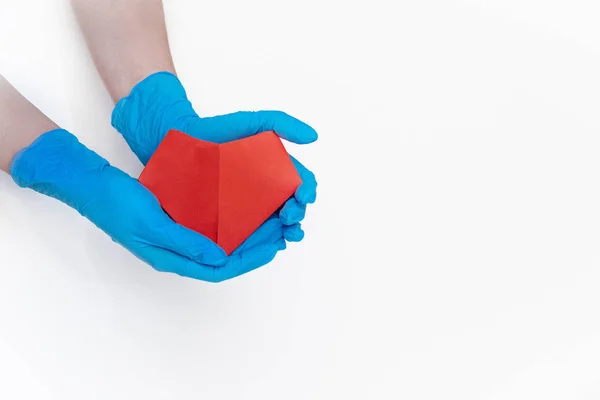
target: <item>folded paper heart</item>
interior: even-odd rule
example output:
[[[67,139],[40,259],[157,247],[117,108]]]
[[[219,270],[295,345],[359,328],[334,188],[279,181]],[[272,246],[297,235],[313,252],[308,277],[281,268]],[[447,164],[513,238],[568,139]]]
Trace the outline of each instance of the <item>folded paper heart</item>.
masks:
[[[293,196],[302,181],[278,136],[273,132],[264,132],[239,140],[221,144],[203,141],[176,130],[170,130],[161,143],[140,176],[138,180],[156,196],[164,210],[174,221],[207,237],[215,242],[229,255],[240,245],[288,199]]]

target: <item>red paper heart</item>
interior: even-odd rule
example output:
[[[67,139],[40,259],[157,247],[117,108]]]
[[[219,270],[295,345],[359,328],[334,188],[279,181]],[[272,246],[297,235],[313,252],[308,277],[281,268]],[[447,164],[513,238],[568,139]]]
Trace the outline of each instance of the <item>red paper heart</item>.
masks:
[[[139,179],[142,184],[155,194],[164,210],[178,223],[211,239],[229,254],[240,245],[288,199],[293,195],[302,181],[278,136],[273,132],[265,132],[243,139],[222,144],[217,144],[197,139],[176,130],[170,130],[146,166]]]

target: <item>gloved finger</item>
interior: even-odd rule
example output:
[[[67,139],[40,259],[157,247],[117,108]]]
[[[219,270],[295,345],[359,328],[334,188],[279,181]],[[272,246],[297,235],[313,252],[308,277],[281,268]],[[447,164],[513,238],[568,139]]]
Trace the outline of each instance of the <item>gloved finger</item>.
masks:
[[[230,256],[225,265],[219,267],[197,263],[185,257],[179,255],[168,250],[152,246],[148,246],[140,250],[140,257],[158,271],[174,273],[182,276],[209,282],[218,283],[241,275],[251,271],[269,263],[275,256],[282,246],[279,241],[273,244],[258,246],[246,252],[234,256]]]
[[[219,282],[237,277],[267,264],[272,261],[282,246],[278,242],[267,245],[260,245],[240,253],[230,256],[227,263],[221,267],[215,267],[211,282]]]
[[[155,228],[151,230],[146,234],[148,243],[153,246],[165,249],[178,254],[198,263],[219,266],[224,264],[227,259],[226,253],[216,243],[204,236],[172,221],[166,214],[160,227]]]
[[[303,239],[305,234],[301,227],[301,223],[300,225],[299,223],[294,225],[284,227],[284,238],[289,242],[299,242]]]
[[[212,117],[203,118],[199,121],[198,128],[199,131],[190,134],[200,135],[202,139],[218,143],[227,142],[251,136],[264,131],[273,131],[282,138],[291,142],[299,144],[306,144],[314,142],[318,139],[318,134],[314,129],[305,123],[281,111],[259,111],[255,112],[241,111],[235,113]]]
[[[196,276],[212,276],[213,272],[217,267],[200,264],[172,251],[162,248],[149,245],[139,249],[136,255],[151,266],[158,271],[175,273],[181,276],[189,277]]]
[[[296,191],[295,196],[299,203],[304,204],[308,204],[316,202],[317,190],[317,182],[314,174],[295,158],[290,156],[294,165],[296,168],[302,180],[302,184],[298,188]]]
[[[271,244],[283,238],[283,224],[280,218],[275,215],[273,215],[254,232],[244,243],[234,250],[232,254],[238,254],[251,248],[260,245]]]
[[[287,243],[285,239],[284,238],[280,238],[275,244],[278,248],[279,251],[285,250],[287,247]]]
[[[279,214],[282,223],[287,226],[296,224],[300,222],[304,219],[306,211],[306,205],[299,203],[296,198],[290,198],[284,205],[281,210]]]

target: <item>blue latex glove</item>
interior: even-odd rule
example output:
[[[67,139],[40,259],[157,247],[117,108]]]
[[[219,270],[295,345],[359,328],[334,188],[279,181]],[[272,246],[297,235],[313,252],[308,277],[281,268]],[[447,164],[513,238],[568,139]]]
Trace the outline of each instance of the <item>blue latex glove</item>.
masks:
[[[207,118],[201,118],[195,113],[182,85],[176,76],[168,72],[160,72],[149,76],[134,87],[129,96],[120,100],[113,111],[112,124],[124,137],[130,147],[140,160],[145,165],[170,129],[176,129],[196,138],[217,143],[223,143],[247,137],[265,131],[272,130],[285,140],[300,144],[307,144],[316,141],[319,135],[310,126],[282,112],[276,111],[243,112]],[[289,241],[301,241],[304,235],[299,223],[305,217],[306,205],[315,201],[317,185],[314,174],[307,169],[296,159],[292,158],[303,182],[292,199],[288,200],[280,212],[279,217],[285,226],[284,237]]]
[[[19,186],[26,187],[55,198],[71,206],[105,232],[115,241],[158,270],[211,282],[217,282],[232,278],[257,268],[271,261],[279,250],[284,249],[283,226],[278,218],[269,219],[263,226],[229,257],[209,239],[174,222],[163,211],[156,197],[136,180],[120,170],[109,165],[107,161],[80,143],[75,136],[64,130],[58,129],[44,134],[31,145],[16,155],[11,166],[11,175]]]

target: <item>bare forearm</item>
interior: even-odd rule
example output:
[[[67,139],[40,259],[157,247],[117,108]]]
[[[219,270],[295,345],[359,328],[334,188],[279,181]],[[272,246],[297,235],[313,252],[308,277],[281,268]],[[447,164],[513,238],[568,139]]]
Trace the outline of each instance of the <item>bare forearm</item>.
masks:
[[[59,127],[47,117],[38,109],[19,93],[7,80],[0,75],[0,170],[8,173],[10,168],[11,163],[16,153],[20,150],[28,146],[38,137],[44,133]]]
[[[175,73],[167,37],[162,0],[71,0],[76,15],[97,68],[114,102],[128,95],[133,86],[152,73],[160,71],[169,71]]]

